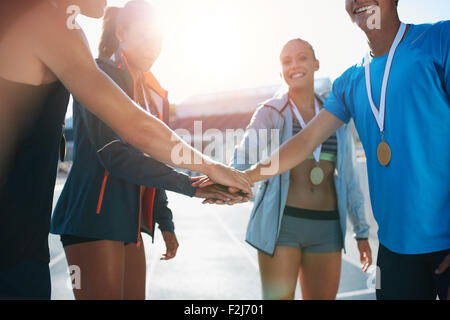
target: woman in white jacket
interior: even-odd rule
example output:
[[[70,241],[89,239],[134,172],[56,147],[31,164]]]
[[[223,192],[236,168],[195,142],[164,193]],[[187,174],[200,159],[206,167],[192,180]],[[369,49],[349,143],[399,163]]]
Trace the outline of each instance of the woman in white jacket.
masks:
[[[353,224],[356,239],[361,258],[362,268],[365,272],[372,262],[371,251],[368,240],[369,227],[365,220],[364,197],[361,191],[355,161],[354,144],[350,126],[345,125],[327,140],[306,160],[289,171],[266,180],[260,185],[247,230],[246,241],[258,250],[258,258],[264,299],[293,299],[298,278],[299,278],[303,299],[335,299],[338,290],[342,258],[341,252],[344,247],[347,211]],[[279,94],[262,104],[256,111],[247,129],[242,142],[235,150],[232,166],[240,170],[246,170],[256,161],[262,160],[260,156],[264,149],[273,150],[299,132],[319,111],[331,88],[314,88],[314,74],[320,67],[310,43],[300,39],[290,40],[283,48],[280,57],[283,78],[289,89],[283,94]],[[279,134],[272,135],[271,130],[277,130]],[[253,141],[251,137],[256,137],[258,141]],[[201,179],[195,185],[201,184]]]

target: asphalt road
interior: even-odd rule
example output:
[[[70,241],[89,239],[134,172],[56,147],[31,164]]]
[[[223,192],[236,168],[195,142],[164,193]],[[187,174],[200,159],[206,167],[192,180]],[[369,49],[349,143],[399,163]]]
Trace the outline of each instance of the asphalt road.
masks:
[[[169,205],[173,212],[177,236],[180,246],[176,257],[168,261],[160,261],[160,257],[165,251],[164,243],[160,232],[156,233],[155,241],[153,245],[150,238],[144,235],[144,242],[146,249],[147,271],[147,299],[194,300],[215,299],[226,300],[257,300],[261,299],[261,289],[256,250],[244,242],[246,227],[250,214],[252,203],[229,206],[202,205],[200,199],[193,199],[168,191]],[[356,299],[360,300],[375,299],[374,288],[374,273],[363,273],[360,268],[359,257],[355,241],[352,237],[352,226],[348,224],[346,239],[347,253],[343,255],[340,285],[337,299]],[[51,255],[52,299],[74,299],[69,283],[68,265],[58,236],[50,235],[49,239]],[[371,227],[370,241],[375,261],[378,244],[376,233],[377,227],[370,210],[365,163],[360,161],[359,165],[362,176],[362,187],[366,197],[366,214]],[[62,189],[64,179],[59,178],[55,190],[55,203]],[[297,286],[296,299],[301,299],[301,293]]]

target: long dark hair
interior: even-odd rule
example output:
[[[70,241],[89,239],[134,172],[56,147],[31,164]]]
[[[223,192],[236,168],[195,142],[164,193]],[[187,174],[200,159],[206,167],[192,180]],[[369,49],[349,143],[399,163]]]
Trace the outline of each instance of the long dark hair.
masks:
[[[99,58],[108,59],[119,49],[120,42],[116,35],[116,29],[119,24],[126,28],[128,26],[139,18],[145,17],[147,19],[153,12],[153,7],[145,0],[130,0],[123,8],[117,7],[109,7],[106,9],[103,21],[103,29],[99,47]]]

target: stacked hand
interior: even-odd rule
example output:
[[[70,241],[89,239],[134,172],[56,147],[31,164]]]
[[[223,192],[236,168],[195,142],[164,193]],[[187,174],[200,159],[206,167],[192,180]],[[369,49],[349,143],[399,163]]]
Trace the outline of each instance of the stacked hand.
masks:
[[[216,162],[213,162],[208,168],[208,172],[206,172],[206,176],[195,178],[194,182],[200,182],[194,186],[202,188],[215,184],[220,184],[224,186],[230,187],[232,191],[241,190],[245,193],[249,195],[251,199],[252,195],[251,187],[253,187],[253,183],[248,174],[235,169]]]
[[[209,203],[210,204],[226,204],[231,205],[235,204],[249,201],[252,197],[251,188],[250,193],[242,191],[240,189],[233,187],[226,187],[220,184],[214,183],[208,176],[204,176],[190,178],[193,183],[192,186],[197,187],[196,197],[205,198],[203,204]]]

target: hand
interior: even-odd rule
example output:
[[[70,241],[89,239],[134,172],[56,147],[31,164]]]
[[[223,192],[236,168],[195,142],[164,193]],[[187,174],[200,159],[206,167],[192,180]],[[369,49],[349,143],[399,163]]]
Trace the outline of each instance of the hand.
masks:
[[[221,184],[229,187],[233,187],[243,191],[252,197],[251,187],[253,187],[253,183],[248,175],[245,173],[218,163],[211,166],[209,171],[207,175],[211,181],[199,183],[198,187],[202,188],[215,183]]]
[[[210,198],[206,199],[201,203],[206,204],[211,204],[222,205],[226,204],[229,205],[233,205],[237,203],[241,203],[248,202],[249,200],[249,199],[245,197],[241,200],[234,200],[226,201]]]
[[[206,204],[216,204],[220,205],[224,204],[233,205],[237,203],[241,203],[248,202],[252,197],[238,189],[233,187],[226,187],[222,185],[215,184],[206,176],[201,176],[197,177],[191,177],[192,185],[199,188],[198,190],[197,192],[213,187],[212,191],[219,190],[222,196],[226,196],[226,198],[212,195],[204,196],[203,193],[195,196],[207,198],[201,203]],[[203,182],[204,184],[202,188],[198,187],[202,184]]]
[[[444,273],[449,268],[450,264],[450,254],[448,254],[444,259],[443,261],[438,267],[435,271],[435,274],[440,275]],[[447,300],[450,300],[450,286],[448,287]]]
[[[191,177],[192,185],[193,187],[200,188],[205,188],[207,187],[215,184],[215,182],[211,180],[208,176],[199,176],[197,177]],[[227,187],[222,185],[216,184],[221,190],[226,192],[226,188],[229,194],[234,194],[238,193],[239,196],[244,197],[251,199],[253,196],[253,194],[249,194],[237,188],[233,187]]]
[[[435,274],[440,275],[444,273],[450,266],[450,254],[448,254],[444,259],[443,261],[438,267],[435,271]]]
[[[193,187],[200,188],[204,188],[211,185],[215,184],[208,176],[204,175],[202,176],[192,177],[190,178],[193,183],[192,184]]]
[[[357,240],[357,244],[360,255],[360,261],[362,264],[362,272],[366,272],[371,265],[372,263],[372,255],[370,245],[368,240]]]
[[[224,202],[235,201],[242,201],[245,197],[242,196],[237,194],[233,194],[226,191],[227,189],[222,188],[217,185],[211,185],[206,187],[200,188],[198,188],[195,194],[195,197],[201,198],[210,199],[220,200]]]
[[[163,255],[160,260],[169,260],[175,257],[176,255],[177,250],[179,246],[176,236],[174,233],[167,231],[163,231],[165,232],[162,232],[166,247],[166,254],[163,254]]]

